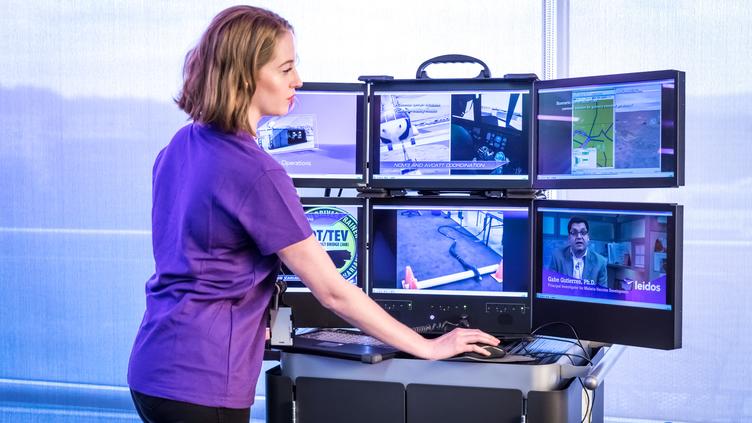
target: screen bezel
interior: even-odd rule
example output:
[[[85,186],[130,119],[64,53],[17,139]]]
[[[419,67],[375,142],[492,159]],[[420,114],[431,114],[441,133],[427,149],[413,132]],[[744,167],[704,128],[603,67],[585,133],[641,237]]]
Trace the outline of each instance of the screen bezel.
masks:
[[[532,187],[533,163],[533,143],[534,135],[533,112],[534,108],[533,79],[429,79],[427,80],[394,80],[373,82],[370,89],[369,100],[370,123],[369,134],[370,145],[368,155],[369,164],[368,169],[368,185],[374,188],[420,190],[465,191],[500,190],[510,188],[528,188]],[[523,103],[523,118],[526,118],[527,140],[527,163],[528,169],[527,178],[510,180],[496,179],[451,179],[451,175],[440,179],[400,178],[386,179],[374,178],[375,171],[379,164],[379,131],[380,127],[377,121],[381,111],[376,109],[375,93],[381,91],[413,91],[417,93],[428,91],[471,91],[473,90],[485,91],[496,90],[528,90],[527,103]]]
[[[357,102],[355,144],[356,148],[355,161],[355,172],[352,177],[334,178],[310,177],[298,174],[291,177],[295,186],[301,188],[355,188],[364,184],[365,180],[365,148],[367,128],[366,117],[368,99],[367,94],[367,85],[363,83],[343,83],[321,82],[305,82],[297,91],[301,93],[321,91],[344,92],[349,92],[362,96]]]
[[[293,309],[293,326],[299,328],[318,327],[334,328],[343,327],[352,327],[352,325],[321,304],[309,290],[300,292],[294,292],[286,291],[282,297],[282,303]],[[305,197],[300,199],[303,207],[329,206],[357,206],[358,232],[357,248],[358,264],[358,269],[355,281],[357,287],[364,290],[365,282],[365,252],[366,225],[365,221],[366,213],[366,205],[364,199],[352,197]]]
[[[368,209],[369,233],[369,244],[367,286],[368,295],[383,307],[398,320],[407,326],[421,328],[422,332],[438,334],[443,332],[437,329],[426,330],[426,326],[444,321],[456,322],[463,314],[467,314],[467,320],[471,328],[477,328],[496,335],[519,334],[528,334],[531,327],[531,302],[532,254],[533,250],[532,237],[532,205],[530,200],[502,199],[487,199],[456,196],[447,198],[434,196],[425,198],[406,197],[398,198],[379,198],[371,199]],[[449,208],[456,207],[518,207],[528,209],[528,226],[527,231],[528,251],[519,253],[529,258],[524,266],[523,272],[527,277],[528,290],[525,297],[505,297],[477,295],[464,296],[419,294],[414,295],[402,294],[373,293],[374,270],[377,265],[373,254],[374,241],[374,208],[379,206],[420,206]],[[411,306],[409,310],[391,310],[384,306],[384,302],[409,302]],[[504,305],[506,309],[495,314],[485,312],[488,306]]]
[[[534,82],[533,95],[535,99],[534,108],[535,134],[534,132],[535,170],[532,179],[532,187],[539,189],[559,189],[634,188],[676,187],[685,185],[685,177],[684,173],[685,161],[685,73],[677,70],[662,70],[658,71],[617,74],[539,81]],[[571,88],[594,85],[657,81],[667,79],[673,79],[675,88],[673,98],[674,106],[670,113],[675,119],[674,131],[670,131],[662,127],[662,133],[669,132],[674,145],[674,175],[670,177],[648,177],[632,178],[628,177],[618,178],[611,177],[607,178],[589,177],[566,179],[539,179],[540,157],[542,150],[540,143],[539,94],[540,89],[561,88]]]
[[[682,347],[682,304],[683,206],[674,204],[603,202],[555,200],[535,200],[533,210],[535,255],[532,263],[534,276],[532,285],[533,329],[547,325],[536,333],[542,334],[572,337],[572,332],[568,327],[553,322],[566,322],[575,328],[580,338],[595,341],[669,350]],[[542,214],[538,209],[543,208],[560,208],[602,210],[606,213],[613,211],[624,210],[669,212],[673,215],[668,219],[667,232],[667,242],[675,248],[667,252],[667,262],[670,268],[666,271],[667,287],[667,303],[671,305],[671,310],[665,310],[617,305],[538,298],[537,294],[542,291],[543,250],[542,235]]]

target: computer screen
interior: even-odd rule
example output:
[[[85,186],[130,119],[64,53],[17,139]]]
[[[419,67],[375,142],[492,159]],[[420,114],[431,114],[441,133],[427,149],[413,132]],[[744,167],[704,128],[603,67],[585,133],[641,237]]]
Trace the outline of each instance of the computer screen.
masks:
[[[371,207],[372,234],[370,238],[369,293],[382,307],[408,326],[415,327],[435,326],[436,332],[441,332],[439,325],[445,322],[455,325],[463,318],[473,327],[496,333],[524,333],[530,329],[529,309],[531,236],[529,203],[506,200],[485,200],[464,198],[444,199],[373,199]]]
[[[274,117],[263,117],[259,124],[257,132],[259,144],[279,162],[293,179],[296,185],[302,187],[354,187],[363,180],[363,148],[365,141],[365,84],[315,83],[305,83],[297,92],[290,111],[287,115]]]
[[[679,71],[656,71],[650,72],[542,81],[536,82],[537,168],[533,183],[536,188],[591,188],[666,187],[684,185],[684,73]]]
[[[495,80],[430,81],[380,81],[373,84],[371,98],[371,159],[372,164],[371,185],[378,188],[477,190],[529,187],[531,162],[531,98],[532,81]]]
[[[667,349],[681,347],[681,307],[682,207],[670,204],[615,203],[567,201],[536,201],[535,208],[536,225],[535,288],[533,307],[533,327],[552,322],[566,322],[574,326],[582,339]],[[554,327],[558,331],[568,332],[564,327]]]
[[[363,278],[359,263],[363,254],[363,230],[364,201],[356,198],[301,198],[305,213],[315,236],[324,248],[344,279],[351,283],[363,288]],[[293,318],[296,327],[349,327],[350,325],[320,305],[297,275],[291,272],[286,266],[282,265],[279,277],[287,283],[287,288],[282,301],[293,308]]]

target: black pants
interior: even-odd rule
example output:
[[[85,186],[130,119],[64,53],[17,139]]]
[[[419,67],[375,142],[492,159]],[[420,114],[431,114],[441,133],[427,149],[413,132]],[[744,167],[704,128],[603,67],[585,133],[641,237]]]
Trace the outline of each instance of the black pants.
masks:
[[[215,407],[210,407],[184,402],[150,396],[131,390],[131,395],[140,418],[146,423],[243,423],[248,423],[250,419],[250,408],[238,409]]]

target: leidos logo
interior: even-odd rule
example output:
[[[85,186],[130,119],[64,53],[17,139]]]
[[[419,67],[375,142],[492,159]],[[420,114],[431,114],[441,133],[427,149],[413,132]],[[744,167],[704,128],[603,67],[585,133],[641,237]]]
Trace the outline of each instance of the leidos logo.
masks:
[[[314,233],[319,241],[325,249],[344,278],[352,282],[357,272],[357,221],[351,214],[344,210],[334,207],[316,207],[306,209],[306,215]]]
[[[659,285],[653,284],[650,282],[639,282],[635,284],[635,289],[639,291],[646,291],[661,292],[661,286]]]

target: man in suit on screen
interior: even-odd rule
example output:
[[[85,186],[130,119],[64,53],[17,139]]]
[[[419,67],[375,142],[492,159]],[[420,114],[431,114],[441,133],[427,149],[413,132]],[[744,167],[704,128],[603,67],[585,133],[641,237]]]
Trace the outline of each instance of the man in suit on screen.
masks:
[[[608,288],[607,269],[607,259],[593,250],[588,249],[590,238],[588,221],[583,218],[575,216],[568,221],[568,243],[565,247],[554,250],[549,269],[574,278],[593,282],[604,288]]]

